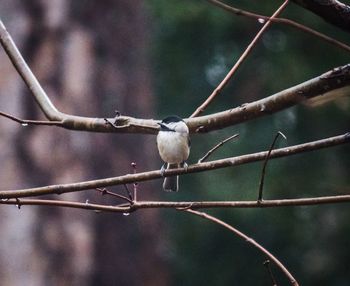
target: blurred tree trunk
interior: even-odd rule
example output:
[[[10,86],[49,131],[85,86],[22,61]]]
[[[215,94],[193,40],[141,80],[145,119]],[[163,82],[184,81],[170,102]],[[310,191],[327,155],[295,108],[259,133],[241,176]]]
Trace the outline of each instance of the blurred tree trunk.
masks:
[[[89,116],[113,116],[115,111],[140,117],[151,117],[153,113],[153,100],[147,56],[148,30],[147,15],[142,1],[72,1],[64,0],[42,1],[7,1],[1,4],[1,14],[29,64],[56,106],[64,112]],[[167,285],[167,272],[162,255],[162,239],[159,235],[160,222],[156,211],[149,211],[124,217],[116,214],[96,214],[78,210],[22,207],[20,211],[3,207],[0,212],[1,232],[0,274],[3,285]],[[114,176],[131,172],[130,163],[135,161],[141,171],[154,166],[153,161],[154,138],[80,133],[48,127],[19,127],[15,124],[1,121],[2,159],[3,164],[0,176],[3,188],[25,187],[70,182],[107,176]],[[2,73],[7,79],[2,78],[0,84],[1,94],[0,105],[2,110],[30,119],[42,118],[41,112],[2,52],[1,59]],[[66,194],[61,198],[82,201],[89,200],[116,204],[115,200],[99,196],[93,191],[86,193]],[[139,185],[143,198],[152,184]]]

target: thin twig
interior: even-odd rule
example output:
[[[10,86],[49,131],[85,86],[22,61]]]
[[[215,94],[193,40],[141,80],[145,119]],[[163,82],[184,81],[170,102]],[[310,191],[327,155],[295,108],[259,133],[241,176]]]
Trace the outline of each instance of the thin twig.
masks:
[[[202,163],[203,162],[216,150],[220,147],[224,145],[227,142],[239,136],[239,134],[235,134],[231,136],[222,141],[217,144],[206,153],[202,158],[198,160],[198,163]]]
[[[21,124],[22,126],[33,125],[43,125],[54,126],[58,126],[62,127],[63,126],[63,122],[61,121],[47,121],[33,120],[29,120],[21,119],[19,118],[4,112],[1,112],[0,110],[0,116],[2,116],[14,121]]]
[[[21,201],[17,198],[15,198],[16,207],[19,209],[21,209]]]
[[[212,101],[221,91],[227,84],[229,81],[231,79],[242,63],[247,57],[256,44],[263,34],[265,32],[272,22],[272,21],[268,20],[259,31],[238,60],[231,69],[225,77],[212,93],[195,111],[190,117],[195,117],[202,113],[206,108]],[[275,12],[271,17],[272,19],[278,16],[286,7],[290,0],[286,0]]]
[[[183,210],[192,209],[208,209],[223,208],[234,209],[238,208],[242,209],[259,208],[272,208],[287,207],[310,206],[318,206],[328,204],[333,204],[350,203],[350,195],[338,195],[334,196],[318,197],[293,199],[271,200],[265,200],[259,203],[255,200],[251,201],[173,201],[138,201],[133,204],[122,204],[114,206],[90,203],[86,203],[58,200],[36,199],[4,199],[0,199],[0,204],[9,205],[15,205],[19,206],[28,205],[49,206],[96,210],[104,212],[123,212],[121,213],[145,209],[158,209],[162,208]]]
[[[264,161],[263,165],[259,187],[258,198],[258,202],[261,202],[263,198],[263,190],[265,175],[267,164],[268,161],[270,157],[270,155],[272,151],[279,136],[282,136],[285,140],[287,139],[285,135],[282,132],[278,131],[272,143]]]
[[[129,198],[119,194],[115,193],[114,193],[110,191],[105,188],[96,188],[95,190],[99,191],[102,195],[108,194],[108,195],[116,197],[124,200],[130,203],[131,204],[133,204],[133,200],[132,200]]]
[[[254,13],[233,7],[232,5],[229,5],[217,0],[206,0],[210,3],[225,10],[238,16],[243,16],[248,17],[254,19],[267,21],[269,20],[273,22],[289,25],[302,31],[308,33],[321,39],[335,46],[343,49],[350,53],[350,46],[344,43],[322,33],[310,28],[295,21],[289,19],[283,18],[271,18],[267,16]]]
[[[122,176],[75,183],[56,185],[17,190],[0,191],[0,199],[21,197],[40,196],[46,194],[58,194],[81,191],[85,190],[118,185],[122,185],[131,183],[151,180],[163,177],[200,172],[222,168],[236,166],[265,160],[268,151],[260,152],[212,161],[199,164],[193,164],[185,168],[168,169],[162,174],[160,170],[145,172],[134,174],[128,174]],[[349,143],[350,141],[350,133],[346,133],[341,135],[315,141],[283,148],[273,150],[270,155],[270,158],[278,158],[329,147]]]
[[[273,274],[271,269],[270,262],[271,261],[268,260],[264,261],[263,265],[267,268],[268,273],[272,283],[272,286],[277,286],[277,283],[275,278]]]
[[[297,286],[299,285],[295,278],[293,276],[283,264],[271,253],[268,250],[258,243],[253,239],[237,229],[231,225],[215,217],[204,212],[197,211],[190,209],[186,209],[188,210],[184,210],[184,211],[195,215],[215,223],[222,226],[228,230],[232,232],[239,237],[256,248],[264,254],[279,267],[282,272],[287,276],[289,280],[291,285]]]
[[[133,184],[133,194],[134,200],[136,203],[137,199],[138,184],[139,183],[135,182]],[[133,169],[133,174],[136,174],[137,172],[137,164],[134,162],[132,162],[131,165]]]
[[[127,185],[128,184],[124,184],[124,187],[130,200],[133,201],[134,201],[131,193]]]

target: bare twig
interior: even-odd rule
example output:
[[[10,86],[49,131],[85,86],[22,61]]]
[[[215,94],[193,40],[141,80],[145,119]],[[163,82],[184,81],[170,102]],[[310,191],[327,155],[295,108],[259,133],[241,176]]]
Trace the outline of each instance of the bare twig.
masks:
[[[39,125],[58,126],[62,126],[62,122],[60,121],[48,121],[30,120],[21,119],[19,118],[14,116],[7,113],[3,112],[0,111],[0,116],[2,116],[12,120],[16,122],[21,124],[22,126],[33,125]]]
[[[275,278],[272,272],[270,265],[270,261],[269,260],[265,260],[267,261],[264,261],[263,265],[266,267],[270,278],[273,286],[277,286],[277,283]]]
[[[129,174],[122,176],[102,179],[68,184],[54,185],[42,187],[18,190],[0,191],[0,199],[15,198],[35,196],[40,196],[46,194],[59,194],[86,190],[116,185],[125,185],[125,184],[151,180],[163,177],[200,172],[222,168],[236,166],[249,163],[265,160],[268,151],[255,153],[218,160],[191,165],[186,168],[168,169],[162,175],[160,170],[146,172],[134,174]],[[320,149],[347,143],[350,143],[350,133],[346,133],[346,134],[306,143],[278,149],[271,151],[270,159],[287,156]]]
[[[130,203],[131,204],[133,204],[133,200],[129,198],[119,194],[115,193],[114,193],[110,191],[105,188],[96,188],[96,190],[100,192],[103,195],[108,194],[108,195],[116,197],[124,200]]]
[[[238,137],[239,135],[240,134],[235,134],[231,136],[222,141],[217,144],[206,153],[202,158],[198,160],[198,163],[202,163],[203,162],[216,150],[222,146],[227,142],[233,139]]]
[[[263,26],[257,34],[237,61],[225,77],[212,93],[195,111],[190,117],[195,117],[202,113],[213,100],[221,91],[227,84],[229,81],[233,76],[239,67],[249,54],[263,34],[265,32],[272,22],[269,19]],[[285,0],[283,4],[277,9],[271,17],[272,19],[278,16],[286,7],[289,2],[289,0]]]
[[[89,210],[95,210],[105,212],[119,212],[124,213],[144,209],[168,208],[181,210],[194,209],[203,209],[226,208],[232,209],[237,208],[245,209],[250,208],[271,208],[286,207],[309,206],[317,206],[327,204],[331,204],[350,203],[350,195],[337,195],[335,196],[317,197],[293,199],[271,200],[264,200],[260,203],[255,200],[253,201],[181,201],[177,202],[171,201],[138,201],[133,204],[128,203],[114,206],[90,203],[86,203],[57,200],[35,199],[0,199],[0,204],[13,205],[21,206],[26,205],[51,206],[73,208]]]
[[[136,203],[137,199],[138,184],[139,183],[135,182],[133,184],[133,194],[134,200]],[[137,172],[137,164],[134,162],[132,162],[131,165],[133,170],[133,174],[136,174]]]
[[[350,52],[350,46],[335,39],[301,24],[292,20],[284,18],[272,18],[262,15],[250,12],[240,9],[236,8],[231,5],[228,5],[220,1],[216,0],[206,0],[214,5],[223,9],[238,16],[243,16],[248,17],[254,19],[267,21],[269,20],[273,22],[289,25],[302,31],[308,33],[321,39],[335,46],[343,49]]]
[[[124,184],[124,187],[130,200],[133,201],[133,198],[131,193],[127,185],[128,184]]]
[[[56,207],[77,208],[75,209],[92,210],[102,212],[130,212],[132,209],[131,204],[112,206],[90,203],[87,200],[85,203],[68,201],[55,200],[39,199],[11,199],[6,201],[0,200],[0,204],[14,205],[19,206],[28,205],[43,206]]]
[[[270,157],[271,151],[272,151],[279,136],[282,136],[285,140],[286,138],[286,137],[282,132],[278,131],[272,143],[264,161],[263,165],[259,187],[258,198],[258,202],[261,202],[263,198],[263,191],[264,181],[266,169],[267,163]]]
[[[186,209],[188,210],[184,210],[184,211],[195,215],[215,223],[222,226],[236,235],[248,243],[256,248],[261,252],[264,254],[279,267],[282,272],[287,276],[289,280],[291,285],[297,286],[299,285],[295,278],[293,276],[283,264],[271,253],[268,250],[258,243],[253,239],[242,232],[235,228],[231,225],[215,217],[204,212],[197,211],[190,209]]]

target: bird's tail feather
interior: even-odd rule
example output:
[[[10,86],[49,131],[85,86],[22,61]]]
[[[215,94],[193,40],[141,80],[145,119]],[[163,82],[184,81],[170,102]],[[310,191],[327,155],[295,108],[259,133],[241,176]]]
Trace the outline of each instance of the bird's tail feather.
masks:
[[[164,191],[169,192],[177,192],[179,188],[178,189],[179,181],[179,176],[173,176],[171,177],[167,177],[164,179],[163,186]],[[176,164],[168,164],[167,169],[171,169],[176,168],[179,166]]]

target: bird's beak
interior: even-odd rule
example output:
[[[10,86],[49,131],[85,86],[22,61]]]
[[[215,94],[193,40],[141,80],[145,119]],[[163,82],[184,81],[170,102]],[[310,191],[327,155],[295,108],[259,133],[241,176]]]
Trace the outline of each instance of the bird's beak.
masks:
[[[160,122],[156,124],[160,125],[161,129],[164,131],[168,131],[175,132],[175,130],[170,128],[165,124],[161,122]]]

